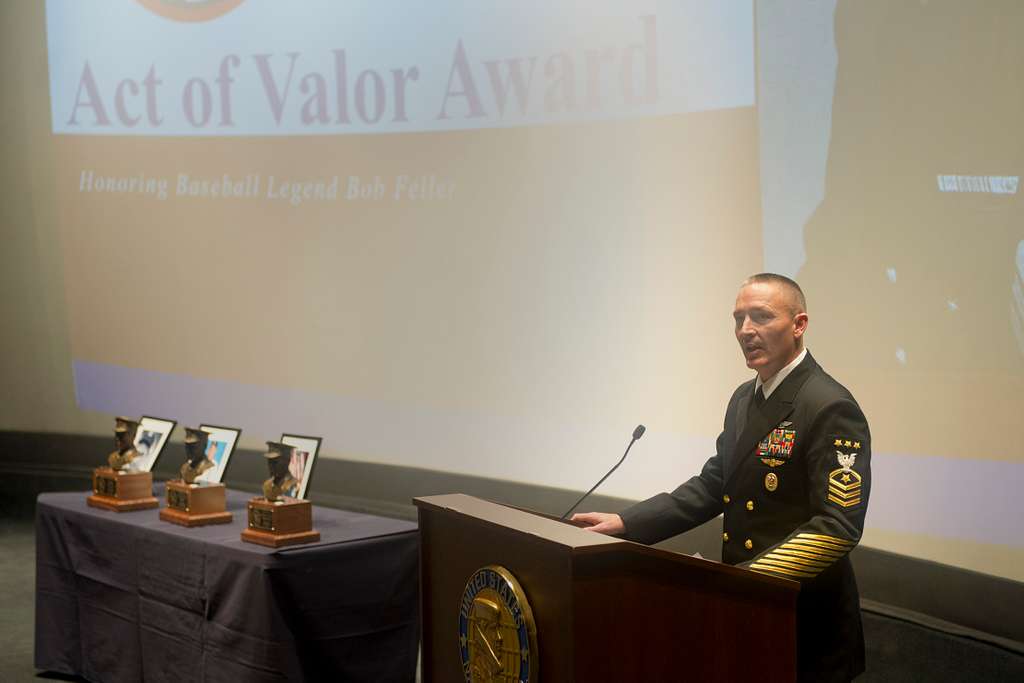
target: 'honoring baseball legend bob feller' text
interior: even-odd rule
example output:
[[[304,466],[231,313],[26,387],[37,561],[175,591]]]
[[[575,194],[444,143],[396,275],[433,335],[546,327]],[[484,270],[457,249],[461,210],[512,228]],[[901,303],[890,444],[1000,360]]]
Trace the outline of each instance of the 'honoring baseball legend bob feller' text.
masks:
[[[172,197],[219,200],[268,200],[286,202],[295,205],[311,202],[354,201],[447,201],[453,199],[456,191],[456,182],[437,173],[419,174],[397,174],[393,176],[334,175],[309,178],[292,178],[252,173],[241,176],[225,174],[218,177],[197,176],[186,173],[177,173],[174,177],[139,175],[107,175],[89,168],[80,171],[78,191],[83,194],[134,195],[161,200]]]

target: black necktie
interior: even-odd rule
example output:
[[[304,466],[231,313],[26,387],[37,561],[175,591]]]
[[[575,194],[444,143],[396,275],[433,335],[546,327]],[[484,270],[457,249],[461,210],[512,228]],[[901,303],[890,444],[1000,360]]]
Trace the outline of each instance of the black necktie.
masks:
[[[758,387],[755,393],[754,400],[755,406],[759,408],[762,407],[766,400],[763,390],[763,385]]]

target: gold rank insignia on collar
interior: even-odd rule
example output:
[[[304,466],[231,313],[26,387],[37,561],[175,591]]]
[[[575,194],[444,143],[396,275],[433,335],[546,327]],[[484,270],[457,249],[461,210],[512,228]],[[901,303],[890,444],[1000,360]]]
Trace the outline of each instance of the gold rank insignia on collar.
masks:
[[[861,501],[862,478],[854,469],[857,454],[861,447],[860,441],[836,437],[833,442],[838,463],[840,467],[830,472],[829,479],[827,500],[845,509],[858,505]]]

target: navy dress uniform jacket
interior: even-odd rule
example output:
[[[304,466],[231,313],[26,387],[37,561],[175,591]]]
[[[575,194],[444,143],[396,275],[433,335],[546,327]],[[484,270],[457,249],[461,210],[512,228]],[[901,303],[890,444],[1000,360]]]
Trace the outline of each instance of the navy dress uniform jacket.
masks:
[[[864,670],[864,646],[858,591],[848,554],[861,538],[870,488],[870,436],[865,416],[849,391],[827,374],[808,354],[760,406],[754,399],[754,379],[739,386],[730,400],[715,455],[708,460],[701,472],[670,493],[661,493],[622,512],[626,539],[650,544],[681,533],[723,514],[723,562],[794,580],[802,584],[797,607],[797,658],[800,681],[848,681]]]

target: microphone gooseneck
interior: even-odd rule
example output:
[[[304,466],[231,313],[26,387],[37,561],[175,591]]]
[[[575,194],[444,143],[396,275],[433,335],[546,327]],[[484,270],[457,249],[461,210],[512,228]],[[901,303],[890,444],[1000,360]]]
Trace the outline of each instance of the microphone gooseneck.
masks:
[[[604,476],[571,507],[561,516],[561,519],[565,519],[592,493],[622,464],[627,456],[632,446],[645,432],[645,425],[639,424],[633,431],[632,438],[627,447],[622,457]]]

